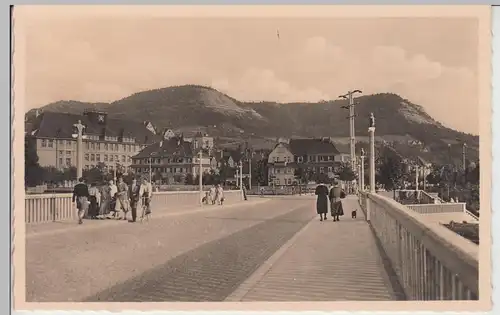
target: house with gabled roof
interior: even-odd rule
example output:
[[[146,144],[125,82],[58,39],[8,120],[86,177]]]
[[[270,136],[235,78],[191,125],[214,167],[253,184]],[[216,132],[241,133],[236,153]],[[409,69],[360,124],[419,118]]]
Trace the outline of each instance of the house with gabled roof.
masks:
[[[317,138],[293,139],[287,141],[279,142],[268,156],[268,170],[269,182],[278,185],[292,185],[296,181],[295,174],[296,169],[301,168],[303,172],[311,174],[324,174],[330,178],[333,178],[337,167],[343,162],[343,155],[329,138]]]
[[[182,136],[175,136],[175,137],[157,142],[148,146],[142,150],[136,155],[131,158],[133,162],[131,167],[136,174],[149,174],[150,170],[154,174],[161,174],[162,178],[167,178],[177,176],[185,176],[188,174],[195,176],[200,173],[200,150],[193,147],[192,143],[185,141]],[[201,152],[201,167],[202,173],[209,173],[212,168],[212,160],[208,150],[203,149]]]

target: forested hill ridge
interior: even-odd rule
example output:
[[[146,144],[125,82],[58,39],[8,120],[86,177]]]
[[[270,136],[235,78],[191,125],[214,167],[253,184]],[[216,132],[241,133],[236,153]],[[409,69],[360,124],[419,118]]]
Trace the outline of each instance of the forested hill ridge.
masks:
[[[242,102],[212,88],[194,85],[183,85],[140,92],[111,103],[87,103],[76,101],[60,101],[38,108],[42,111],[49,111],[79,113],[91,108],[106,111],[111,117],[151,122],[161,128],[167,127],[176,130],[207,129],[216,136],[237,137],[250,134],[262,137],[347,137],[349,132],[348,112],[340,106],[347,104],[345,100],[326,101],[309,103]],[[376,135],[389,139],[412,139],[433,152],[446,153],[449,142],[454,147],[465,141],[472,151],[478,151],[479,143],[478,136],[463,133],[444,126],[427,114],[422,107],[391,93],[382,93],[362,96],[356,99],[356,135],[367,135],[370,112],[374,113],[376,120]],[[35,109],[26,114],[28,118],[34,115]]]

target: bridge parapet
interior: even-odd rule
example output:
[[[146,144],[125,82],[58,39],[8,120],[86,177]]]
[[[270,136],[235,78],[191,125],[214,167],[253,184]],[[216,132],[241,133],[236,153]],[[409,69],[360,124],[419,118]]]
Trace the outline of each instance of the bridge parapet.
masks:
[[[25,223],[40,223],[60,221],[76,219],[76,212],[74,203],[72,203],[72,194],[67,193],[63,194],[51,194],[29,195],[25,195]],[[187,207],[195,207],[200,205],[200,191],[169,191],[167,192],[154,192],[152,198],[152,206],[154,211],[167,211],[178,208]],[[225,203],[232,203],[242,201],[242,195],[240,190],[232,190],[224,192]]]
[[[389,259],[408,300],[478,300],[478,260],[479,250],[478,246],[437,223],[431,223],[425,220],[423,215],[413,211],[392,199],[377,194],[360,193],[360,204],[384,250]]]

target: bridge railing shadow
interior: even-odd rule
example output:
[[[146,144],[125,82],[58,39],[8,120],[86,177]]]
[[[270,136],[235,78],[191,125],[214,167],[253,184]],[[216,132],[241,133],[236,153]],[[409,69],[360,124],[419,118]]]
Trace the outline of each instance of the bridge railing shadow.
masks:
[[[479,296],[478,246],[471,242],[437,224],[430,224],[423,219],[422,215],[388,197],[367,192],[358,194],[360,205],[391,264],[408,300],[477,300]]]

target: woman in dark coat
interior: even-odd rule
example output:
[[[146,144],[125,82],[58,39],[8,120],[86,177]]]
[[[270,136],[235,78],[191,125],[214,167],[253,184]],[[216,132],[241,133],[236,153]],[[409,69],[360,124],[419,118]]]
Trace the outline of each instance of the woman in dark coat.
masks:
[[[316,187],[315,193],[318,197],[317,198],[317,212],[320,216],[320,221],[327,220],[328,206],[328,188],[323,184],[321,184]]]
[[[345,198],[345,193],[337,182],[335,182],[329,193],[329,197],[331,205],[331,214],[333,218],[333,221],[339,221],[339,216],[345,215],[344,214],[344,213],[341,199]]]

